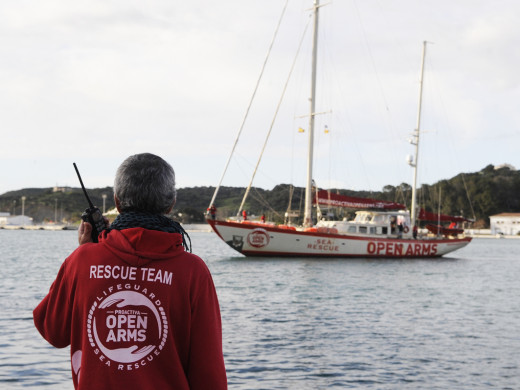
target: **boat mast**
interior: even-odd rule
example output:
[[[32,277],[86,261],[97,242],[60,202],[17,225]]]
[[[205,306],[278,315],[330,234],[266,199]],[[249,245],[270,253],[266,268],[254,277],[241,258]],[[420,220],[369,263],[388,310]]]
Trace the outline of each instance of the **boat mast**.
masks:
[[[312,190],[313,153],[314,133],[315,106],[316,84],[317,53],[318,33],[318,24],[319,0],[314,0],[314,25],[312,51],[312,68],[311,87],[310,110],[309,136],[308,141],[307,181],[306,184],[305,200],[304,221],[303,225],[306,227],[312,226],[312,199],[313,195]]]
[[[411,217],[411,222],[412,226],[416,226],[417,212],[417,198],[416,200],[417,182],[418,158],[419,144],[420,128],[421,120],[422,100],[423,90],[424,68],[427,41],[423,41],[423,46],[421,66],[420,79],[419,102],[418,108],[417,123],[416,127],[414,131],[413,138],[411,142],[415,147],[415,158],[411,165],[413,168],[413,181],[412,194]]]

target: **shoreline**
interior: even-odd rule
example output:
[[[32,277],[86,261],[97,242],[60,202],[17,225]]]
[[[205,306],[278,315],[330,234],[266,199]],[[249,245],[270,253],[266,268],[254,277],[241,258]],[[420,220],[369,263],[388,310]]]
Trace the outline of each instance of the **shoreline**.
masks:
[[[77,230],[79,225],[53,225],[49,224],[47,225],[10,225],[0,226],[0,230],[46,230],[50,231],[73,230]],[[212,231],[209,224],[184,224],[183,227],[187,232],[208,232]]]
[[[78,225],[48,225],[24,225],[26,226],[10,225],[0,226],[0,230],[46,230],[50,231],[71,230],[78,230]],[[485,232],[482,232],[476,229],[469,229],[465,235],[467,237],[489,239],[520,239],[520,235],[507,235],[491,234],[488,229],[481,229]],[[209,224],[182,224],[183,228],[188,232],[213,232]]]

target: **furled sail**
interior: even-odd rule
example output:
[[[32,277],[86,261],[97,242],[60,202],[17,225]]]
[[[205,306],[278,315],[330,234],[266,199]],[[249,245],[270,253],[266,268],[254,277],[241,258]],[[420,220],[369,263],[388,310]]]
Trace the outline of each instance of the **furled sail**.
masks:
[[[424,209],[421,209],[418,216],[419,220],[425,221],[429,221],[452,222],[470,222],[472,221],[468,219],[461,216],[453,216],[425,211]]]
[[[406,208],[404,205],[394,202],[365,198],[347,196],[333,193],[326,190],[319,190],[315,197],[315,203],[326,206],[350,208],[369,209],[392,210],[403,210]],[[317,196],[317,203],[316,201]]]

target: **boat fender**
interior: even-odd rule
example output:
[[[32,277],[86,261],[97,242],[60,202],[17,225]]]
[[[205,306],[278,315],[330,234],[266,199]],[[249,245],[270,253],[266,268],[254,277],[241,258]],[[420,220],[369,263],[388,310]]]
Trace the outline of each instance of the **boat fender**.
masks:
[[[409,231],[409,227],[406,225],[405,224],[403,231],[405,232],[403,233],[408,233]]]

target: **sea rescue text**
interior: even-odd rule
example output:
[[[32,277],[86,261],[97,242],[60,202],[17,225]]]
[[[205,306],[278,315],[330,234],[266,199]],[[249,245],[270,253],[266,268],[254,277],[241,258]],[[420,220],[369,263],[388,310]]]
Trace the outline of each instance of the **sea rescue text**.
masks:
[[[307,248],[310,249],[323,251],[330,252],[337,252],[339,251],[339,247],[335,244],[334,240],[328,239],[318,239],[313,243],[311,243],[307,244]]]

